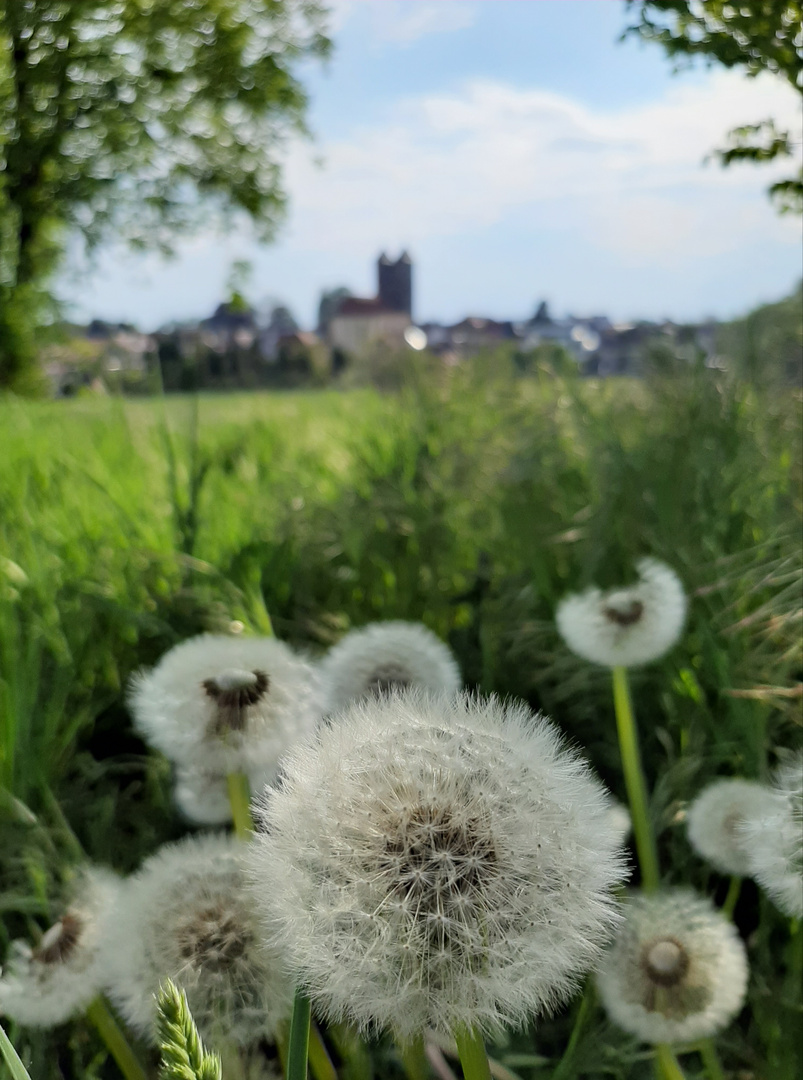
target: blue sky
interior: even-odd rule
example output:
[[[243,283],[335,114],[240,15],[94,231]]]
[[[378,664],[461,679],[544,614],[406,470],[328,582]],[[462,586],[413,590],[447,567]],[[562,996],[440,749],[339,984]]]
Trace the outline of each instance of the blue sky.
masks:
[[[274,245],[257,245],[246,226],[224,237],[204,232],[181,244],[173,261],[107,246],[90,269],[65,268],[59,289],[77,318],[125,319],[149,331],[171,320],[205,317],[223,297],[231,265],[237,259],[250,259],[254,271],[246,292],[258,305],[281,299],[307,327],[314,324],[320,290],[344,284],[361,296],[375,293],[375,256],[409,249],[414,261],[414,314],[418,320],[455,321],[469,314],[505,318],[525,318],[544,297],[557,314],[608,314],[616,319],[728,317],[789,292],[801,274],[800,221],[776,216],[764,192],[777,170],[746,165],[725,170],[702,160],[731,127],[772,115],[799,128],[799,103],[793,90],[769,76],[750,80],[736,73],[700,67],[674,76],[660,48],[632,40],[616,42],[627,20],[622,0],[341,0],[331,5],[335,52],[326,66],[307,64],[300,73],[312,99],[309,118],[315,141],[289,145],[284,166],[291,211]]]

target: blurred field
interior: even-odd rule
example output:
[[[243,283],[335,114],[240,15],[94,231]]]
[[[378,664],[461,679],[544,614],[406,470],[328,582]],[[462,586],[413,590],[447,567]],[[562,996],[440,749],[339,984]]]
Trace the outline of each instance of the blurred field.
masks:
[[[766,777],[780,747],[800,746],[801,616],[801,416],[799,391],[766,390],[693,365],[642,381],[584,381],[544,369],[521,377],[501,357],[447,372],[415,372],[401,394],[383,395],[367,390],[129,400],[87,398],[55,403],[0,401],[0,642],[1,948],[36,922],[44,926],[81,851],[128,872],[158,843],[184,831],[170,805],[168,769],[132,734],[122,698],[129,674],[186,636],[208,629],[262,630],[269,610],[279,636],[318,652],[350,626],[378,618],[421,618],[451,643],[471,687],[524,697],[554,717],[623,798],[607,676],[570,656],[551,625],[556,600],[570,587],[618,581],[634,557],[650,552],[677,568],[693,599],[683,643],[662,663],[635,674],[634,691],[666,877],[722,896],[727,885],[691,854],[682,825],[683,804],[716,773]],[[751,1007],[720,1041],[726,1068],[766,1080],[799,1076],[800,979],[803,940],[748,882],[736,910],[753,965]],[[89,1031],[80,1024],[54,1033],[11,1033],[33,1060],[33,1080],[115,1075]],[[572,1076],[638,1077],[652,1068],[646,1055],[596,1012],[581,1041]],[[499,1051],[525,1079],[550,1075],[534,1055],[559,1055],[572,1020],[567,1012]]]

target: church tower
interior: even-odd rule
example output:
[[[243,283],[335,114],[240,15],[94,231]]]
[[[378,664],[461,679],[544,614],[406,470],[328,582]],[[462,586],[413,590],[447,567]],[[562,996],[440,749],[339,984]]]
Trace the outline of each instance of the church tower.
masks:
[[[412,318],[412,261],[409,255],[405,250],[396,262],[391,261],[384,253],[378,258],[378,297],[382,305],[389,310],[407,313]]]

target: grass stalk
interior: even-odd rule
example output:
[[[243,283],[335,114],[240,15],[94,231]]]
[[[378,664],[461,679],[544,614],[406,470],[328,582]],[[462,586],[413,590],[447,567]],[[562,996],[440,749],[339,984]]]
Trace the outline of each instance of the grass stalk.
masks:
[[[658,1073],[665,1080],[685,1080],[685,1076],[673,1051],[669,1045],[665,1044],[657,1044],[655,1047],[655,1059],[658,1069]]]
[[[333,1042],[341,1059],[341,1073],[345,1080],[374,1080],[373,1062],[369,1049],[355,1028],[345,1023],[329,1025],[327,1032]]]
[[[0,1060],[5,1061],[12,1080],[32,1080],[24,1066],[15,1049],[2,1026],[0,1024]]]
[[[227,774],[228,795],[232,811],[232,815],[235,833],[238,838],[248,840],[253,832],[253,820],[250,808],[250,784],[248,776],[241,772]]]
[[[707,1080],[726,1080],[713,1039],[709,1038],[702,1041],[699,1046],[699,1050],[705,1069]]]
[[[728,919],[732,919],[734,912],[740,893],[742,882],[741,876],[735,875],[731,877],[727,894],[722,906],[721,911]]]
[[[337,1072],[330,1057],[319,1029],[315,1023],[311,1020],[308,1046],[309,1066],[315,1080],[337,1080]]]
[[[95,1027],[99,1033],[126,1080],[147,1080],[147,1074],[131,1046],[103,996],[99,994],[89,1005],[86,1010],[86,1016]]]
[[[307,1069],[311,1014],[310,1000],[301,990],[297,990],[295,995],[288,1047],[286,1080],[307,1080]]]
[[[157,995],[158,1013],[157,1021],[158,1043],[161,1057],[159,1073],[159,1080],[222,1080],[222,1063],[220,1055],[206,1050],[188,1004],[185,992],[168,978],[160,987]],[[243,1074],[239,1062],[235,1070],[238,1080]],[[227,1080],[235,1080],[235,1075],[227,1073]]]
[[[455,1031],[455,1039],[457,1046],[459,1058],[465,1080],[491,1080],[492,1076],[488,1059],[481,1036],[473,1029],[461,1028]]]
[[[613,692],[620,752],[630,810],[643,890],[648,893],[656,891],[660,882],[656,845],[649,814],[646,786],[641,760],[626,667],[618,666],[612,669]]]
[[[552,1080],[563,1080],[569,1074],[578,1043],[593,1003],[594,995],[593,983],[589,980],[586,985],[580,1004],[576,1014],[570,1036],[563,1054],[552,1076]]]
[[[422,1036],[405,1043],[400,1043],[398,1047],[403,1067],[408,1080],[426,1080],[430,1075],[430,1068],[426,1054],[424,1037]]]

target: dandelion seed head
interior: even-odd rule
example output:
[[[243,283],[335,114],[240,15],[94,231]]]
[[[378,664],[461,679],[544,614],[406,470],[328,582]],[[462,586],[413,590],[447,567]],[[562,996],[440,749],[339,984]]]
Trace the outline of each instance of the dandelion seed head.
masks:
[[[697,853],[722,873],[744,875],[750,872],[750,856],[741,832],[742,821],[771,813],[776,804],[774,793],[767,787],[756,782],[739,779],[721,779],[707,786],[694,800],[688,808],[686,822],[689,841]]]
[[[82,1012],[100,991],[103,977],[101,958],[102,926],[106,912],[112,903],[120,884],[116,875],[94,866],[84,871],[76,882],[73,900],[59,920],[46,931],[36,946],[20,941],[12,943],[7,968],[0,979],[0,1013],[25,1026],[50,1027],[61,1023]]]
[[[743,1004],[747,981],[747,962],[744,947],[732,924],[719,913],[707,899],[687,890],[680,889],[658,894],[631,897],[627,905],[625,922],[607,951],[597,977],[602,1002],[611,1019],[624,1030],[648,1043],[686,1042],[715,1035],[731,1021]]]
[[[645,557],[636,564],[638,579],[634,585],[605,592],[595,587],[582,592],[566,596],[559,605],[556,614],[558,630],[569,648],[578,655],[594,663],[609,667],[621,666],[628,667],[646,664],[664,655],[677,641],[684,625],[686,613],[686,597],[680,580],[672,569],[658,560]]]
[[[129,704],[139,729],[150,743],[183,768],[221,774],[258,769],[276,771],[279,757],[292,742],[312,731],[325,709],[320,683],[313,667],[282,643],[270,638],[247,638],[205,634],[187,640],[168,652],[151,671],[137,674],[131,682]]]
[[[279,1024],[289,1015],[292,990],[283,978],[275,956],[263,947],[251,900],[244,884],[241,841],[225,836],[206,835],[190,837],[160,849],[122,888],[105,949],[109,994],[128,1023],[146,1038],[156,1037],[156,992],[167,976],[186,992],[189,1005],[202,1036],[212,1042],[216,1032],[222,1032],[235,1043],[247,1044],[262,1036],[273,1037]]]
[[[352,701],[408,687],[417,686],[434,693],[456,694],[462,684],[459,669],[450,649],[433,633],[421,623],[399,621],[376,622],[348,633],[326,655],[321,666],[324,681],[328,689],[330,711],[336,711]]]
[[[803,754],[798,753],[776,771],[770,791],[771,800],[761,813],[754,812],[744,817],[738,824],[739,839],[748,855],[750,873],[766,891],[778,908],[791,917],[803,918]]]
[[[578,977],[594,963],[617,918],[610,888],[624,875],[618,830],[608,815],[610,798],[582,761],[564,747],[553,725],[521,705],[466,696],[435,696],[413,689],[352,703],[338,720],[284,758],[282,785],[264,794],[261,811],[265,831],[258,833],[249,849],[250,876],[267,937],[282,954],[292,978],[309,992],[315,1004],[330,1020],[346,1019],[365,1028],[390,1028],[406,1040],[429,1026],[445,1033],[465,1024],[491,1033],[555,1006],[575,988]]]

